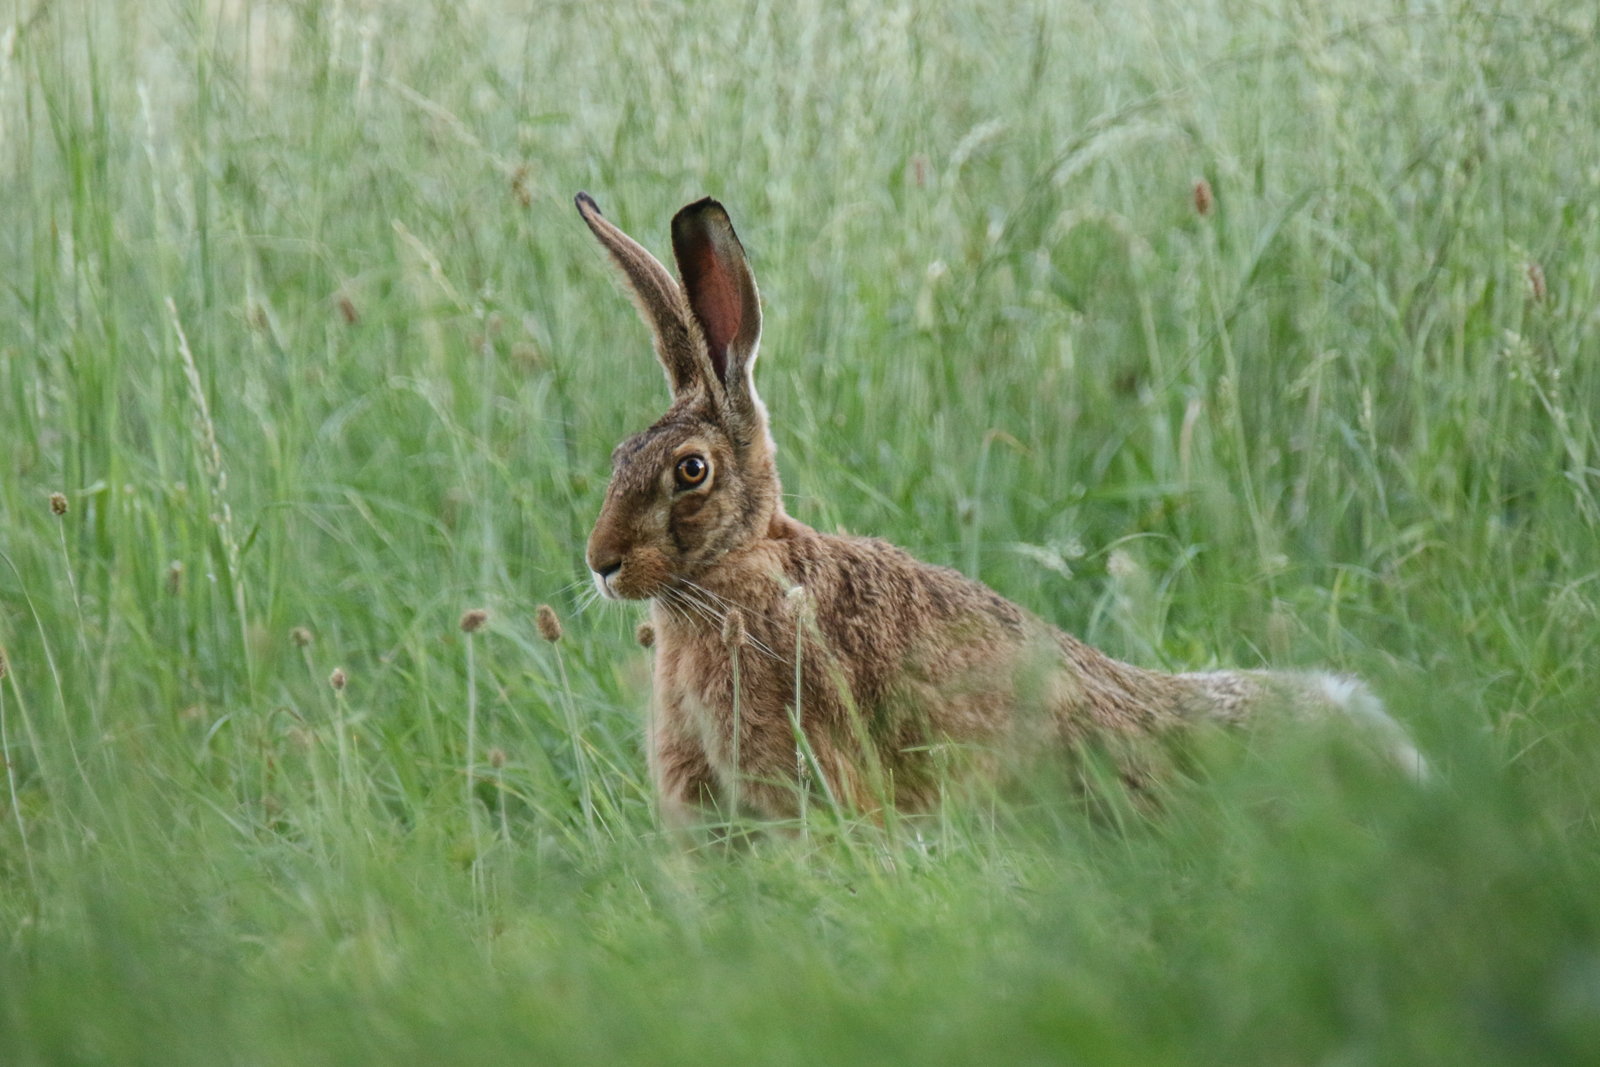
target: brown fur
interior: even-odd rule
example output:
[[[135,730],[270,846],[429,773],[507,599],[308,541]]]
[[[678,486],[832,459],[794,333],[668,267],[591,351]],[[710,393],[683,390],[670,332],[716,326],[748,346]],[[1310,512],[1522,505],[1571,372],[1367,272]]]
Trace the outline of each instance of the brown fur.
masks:
[[[591,198],[578,195],[579,212],[624,272],[668,374],[675,402],[653,426],[622,443],[613,454],[613,478],[588,544],[587,559],[605,596],[650,600],[655,634],[655,716],[649,741],[651,767],[664,815],[675,823],[737,794],[756,813],[783,818],[797,811],[800,775],[794,727],[798,632],[800,722],[827,795],[857,810],[929,808],[952,766],[989,774],[1019,757],[1046,750],[1079,751],[1090,744],[1128,755],[1143,741],[1199,720],[1236,722],[1265,698],[1300,699],[1319,677],[1238,672],[1170,676],[1115,661],[955,571],[925,564],[882,540],[821,534],[785,514],[766,415],[750,380],[761,328],[759,298],[739,243],[722,207],[709,199],[686,207],[673,221],[674,250],[684,281],[680,290],[654,257],[601,217]],[[711,470],[699,485],[687,485],[675,472],[688,456],[702,457]],[[1136,760],[1129,757],[1124,775],[1137,781]],[[743,628],[724,625],[737,607]],[[738,662],[738,717],[735,722],[735,656]]]

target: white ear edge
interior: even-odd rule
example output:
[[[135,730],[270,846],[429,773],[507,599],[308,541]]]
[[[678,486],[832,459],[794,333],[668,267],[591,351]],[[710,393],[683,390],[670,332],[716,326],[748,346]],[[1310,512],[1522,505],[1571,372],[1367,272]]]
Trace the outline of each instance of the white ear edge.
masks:
[[[771,420],[766,405],[756,389],[754,378],[754,369],[759,354],[760,338],[759,332],[748,355],[744,360],[740,373],[744,379],[742,383],[750,399],[750,405],[762,429],[769,455],[775,457],[777,452],[776,444],[771,429]]]

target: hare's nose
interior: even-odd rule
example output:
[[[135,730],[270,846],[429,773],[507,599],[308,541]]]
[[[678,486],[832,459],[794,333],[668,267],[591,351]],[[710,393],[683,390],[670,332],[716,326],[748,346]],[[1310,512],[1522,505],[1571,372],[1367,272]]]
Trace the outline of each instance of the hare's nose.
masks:
[[[625,553],[619,537],[602,535],[598,528],[591,536],[586,549],[586,560],[597,581],[603,585],[604,581],[619,571],[623,564]]]

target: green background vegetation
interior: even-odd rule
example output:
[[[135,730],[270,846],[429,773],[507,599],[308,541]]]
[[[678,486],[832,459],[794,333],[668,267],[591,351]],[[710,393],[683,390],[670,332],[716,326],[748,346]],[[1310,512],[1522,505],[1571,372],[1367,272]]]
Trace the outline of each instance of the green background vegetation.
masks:
[[[1020,3],[93,4],[10,4],[0,64],[0,627],[11,670],[0,689],[10,773],[0,798],[0,1062],[42,1063],[977,1062],[1360,1064],[1592,1062],[1600,1052],[1599,634],[1600,630],[1600,29],[1594,4],[1515,2]],[[1367,676],[1438,767],[1420,790],[1323,730],[1266,730],[1210,745],[1155,806],[1071,796],[1044,780],[890,832],[817,817],[806,836],[684,855],[657,837],[640,745],[648,659],[632,642],[635,606],[580,607],[583,542],[616,440],[658,414],[666,394],[643,330],[570,203],[579,188],[662,256],[673,210],[707,193],[729,205],[767,301],[760,387],[772,411],[791,512],[814,525],[876,534],[971,574],[1116,655],[1163,668],[1329,664]],[[538,639],[532,609],[548,600],[567,620],[558,646]],[[492,621],[469,640],[456,620],[475,606]]]

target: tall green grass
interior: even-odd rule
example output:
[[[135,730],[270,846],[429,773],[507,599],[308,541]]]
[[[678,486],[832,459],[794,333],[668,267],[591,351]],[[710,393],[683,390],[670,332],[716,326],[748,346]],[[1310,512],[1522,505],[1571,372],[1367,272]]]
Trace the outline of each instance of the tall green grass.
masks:
[[[1591,1062],[1600,1047],[1600,680],[1600,10],[1568,3],[863,4],[98,4],[78,1],[9,7],[0,56],[0,640],[7,779],[0,801],[0,1060],[7,1063],[756,1062],[1406,1063]],[[887,831],[812,815],[813,834],[685,853],[658,838],[641,750],[649,656],[633,644],[634,609],[578,611],[584,543],[615,442],[659,413],[666,393],[643,330],[570,204],[578,188],[663,256],[671,211],[707,193],[729,205],[767,300],[760,388],[772,411],[791,512],[814,525],[880,535],[971,574],[1115,654],[1156,667],[1332,664],[1370,678],[1439,770],[1417,789],[1317,728],[1208,740],[1153,806],[1072,795],[1047,778]],[[566,617],[559,646],[538,637],[539,602]],[[488,628],[466,636],[458,619],[487,608]]]

